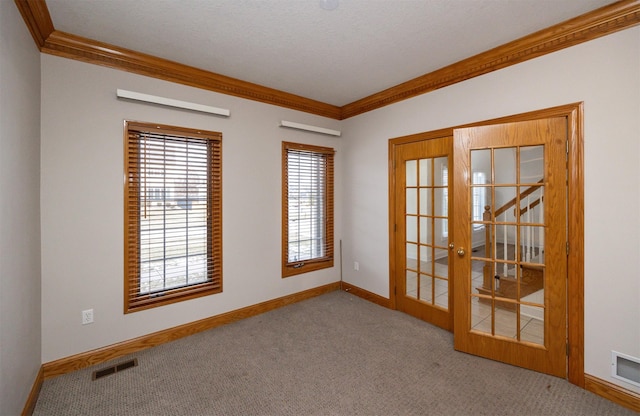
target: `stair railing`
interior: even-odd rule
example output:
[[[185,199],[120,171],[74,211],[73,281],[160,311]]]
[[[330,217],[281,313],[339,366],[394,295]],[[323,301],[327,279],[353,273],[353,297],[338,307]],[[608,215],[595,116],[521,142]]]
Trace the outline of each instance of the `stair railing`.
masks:
[[[544,198],[542,195],[531,202],[531,195],[541,188],[532,186],[520,193],[519,197],[515,197],[509,201],[492,213],[489,205],[485,206],[482,220],[487,223],[491,223],[493,218],[497,218],[508,210],[516,205],[518,201],[526,201],[525,206],[520,209],[520,216],[525,215],[526,223],[531,223],[532,215],[536,215],[532,209],[544,203]],[[536,237],[531,227],[527,227],[525,233],[521,236],[522,240],[522,261],[529,262],[536,256],[535,249]],[[485,225],[485,258],[493,258],[493,253],[497,253],[497,239],[492,241],[491,228]],[[496,277],[492,269],[492,265],[493,261],[485,261],[483,269],[483,288],[487,290],[491,290],[492,282]],[[503,260],[507,260],[507,250],[508,244],[507,231],[507,227],[504,227],[503,244]],[[544,223],[543,212],[542,208],[537,210],[539,223]],[[537,240],[539,244],[543,238],[543,227],[540,227]],[[508,265],[505,261],[502,272],[503,276],[508,275]],[[514,216],[518,216],[518,210],[514,207]],[[541,180],[537,183],[542,184],[544,180]]]

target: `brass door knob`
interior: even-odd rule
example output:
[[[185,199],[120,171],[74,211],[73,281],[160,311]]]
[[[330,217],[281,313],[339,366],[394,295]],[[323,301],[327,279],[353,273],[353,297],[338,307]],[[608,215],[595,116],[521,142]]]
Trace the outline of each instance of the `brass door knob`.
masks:
[[[464,248],[461,247],[457,249],[457,252],[458,256],[463,257],[465,254],[465,252]]]

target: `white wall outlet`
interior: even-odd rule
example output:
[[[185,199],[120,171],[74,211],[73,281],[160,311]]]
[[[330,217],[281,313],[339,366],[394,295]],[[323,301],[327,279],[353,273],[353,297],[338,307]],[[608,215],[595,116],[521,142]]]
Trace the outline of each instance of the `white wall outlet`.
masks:
[[[359,271],[359,262],[355,261],[357,262],[354,262],[354,266],[353,266],[355,271]]]
[[[87,310],[83,310],[82,313],[82,324],[84,325],[93,323],[94,319],[94,313],[93,309],[89,309]]]

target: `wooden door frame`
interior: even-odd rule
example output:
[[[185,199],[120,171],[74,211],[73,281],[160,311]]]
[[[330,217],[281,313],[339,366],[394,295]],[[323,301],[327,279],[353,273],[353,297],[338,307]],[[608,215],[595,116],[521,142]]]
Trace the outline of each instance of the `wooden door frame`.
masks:
[[[584,168],[583,109],[583,102],[579,102],[560,106],[447,128],[390,139],[389,144],[389,283],[390,308],[397,309],[397,300],[395,274],[396,261],[395,224],[396,215],[395,202],[391,196],[395,194],[396,189],[394,165],[396,146],[413,142],[452,136],[455,129],[555,117],[566,117],[567,121],[568,158],[567,165],[568,172],[567,183],[568,218],[567,218],[569,253],[567,260],[567,322],[568,326],[567,333],[568,340],[567,375],[568,381],[583,388],[585,384],[584,367]],[[456,313],[454,305],[451,313]],[[455,170],[455,164],[450,170]]]

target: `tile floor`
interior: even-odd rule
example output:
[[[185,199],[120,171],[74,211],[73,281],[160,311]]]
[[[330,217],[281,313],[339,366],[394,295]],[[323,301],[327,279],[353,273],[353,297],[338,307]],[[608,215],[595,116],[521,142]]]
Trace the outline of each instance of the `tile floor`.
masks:
[[[407,270],[407,296],[412,297],[446,309],[448,305],[448,266],[436,262],[433,277],[422,275],[419,289],[417,283],[418,279],[417,273]],[[520,340],[543,345],[544,343],[544,322],[539,318],[543,316],[542,308],[527,306],[522,306],[520,320]],[[517,316],[515,312],[496,306],[494,317],[495,334],[506,337],[517,338]],[[483,332],[491,333],[492,319],[492,309],[490,304],[480,302],[478,297],[474,297],[471,304],[472,316],[472,329]],[[472,271],[473,278],[472,283],[474,289],[482,285],[482,272]],[[421,270],[431,270],[431,262],[421,262]],[[435,282],[435,291],[431,288]]]

